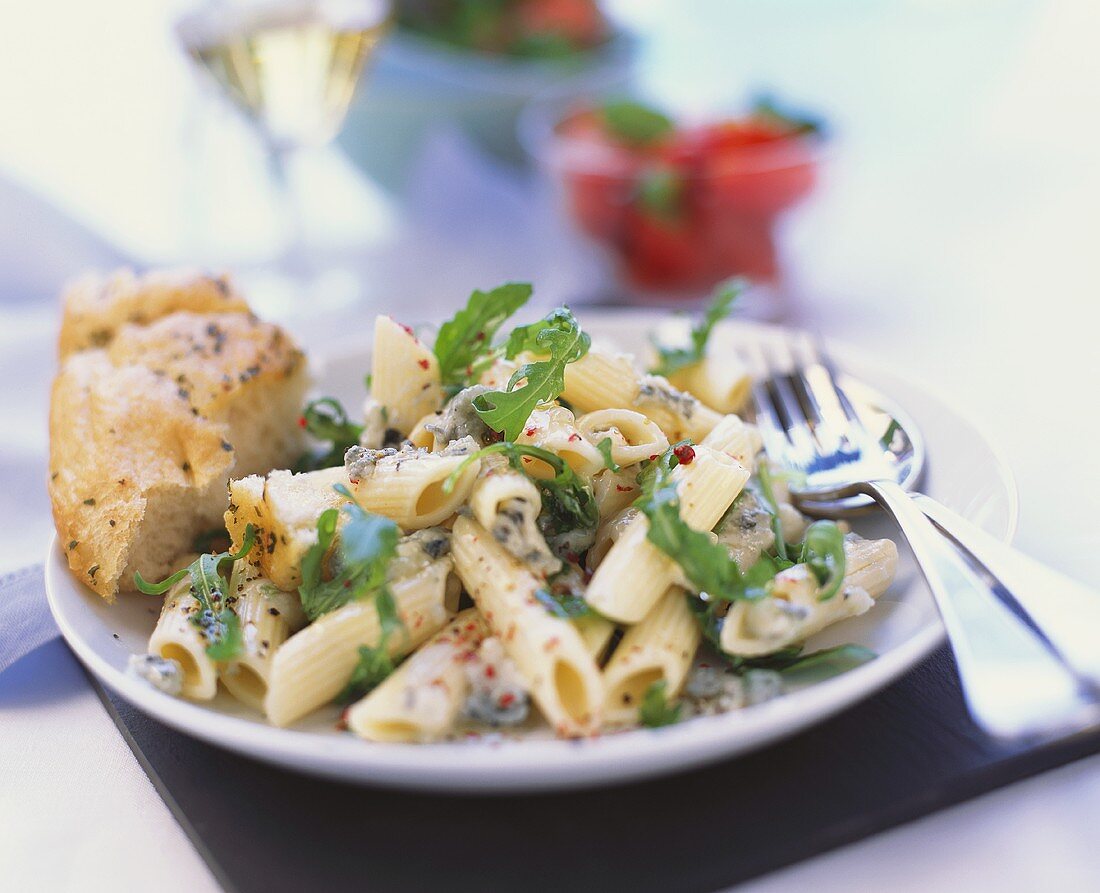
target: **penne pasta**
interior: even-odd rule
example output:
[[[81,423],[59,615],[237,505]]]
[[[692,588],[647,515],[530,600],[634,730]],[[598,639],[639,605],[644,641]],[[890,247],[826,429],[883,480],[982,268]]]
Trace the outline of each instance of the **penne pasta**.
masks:
[[[482,615],[527,683],[531,696],[550,725],[561,735],[583,734],[598,727],[603,696],[599,670],[577,628],[567,620],[550,613],[537,597],[541,582],[510,555],[474,520],[460,516],[454,526],[452,547],[456,570]]]
[[[364,476],[351,478],[351,489],[357,501],[365,510],[388,517],[405,529],[418,529],[438,525],[454,514],[466,501],[480,470],[480,459],[467,465],[448,494],[445,489],[447,478],[465,462],[466,456],[416,452],[398,452],[392,455],[384,455],[363,468]]]
[[[605,720],[615,722],[635,722],[646,691],[655,683],[665,681],[665,696],[671,700],[679,695],[702,637],[700,628],[688,606],[684,590],[672,586],[664,593],[646,616],[638,623],[628,629],[604,671],[606,698],[604,706]]]
[[[675,562],[647,540],[648,520],[642,515],[633,520],[607,552],[596,569],[587,592],[588,602],[604,616],[622,623],[636,623],[646,615],[660,597],[678,578]],[[673,473],[678,483],[681,516],[686,524],[696,530],[709,531],[719,520],[747,482],[749,473],[739,462],[722,453],[700,446],[695,448],[693,462],[678,466]]]
[[[663,453],[669,446],[669,441],[658,425],[640,412],[618,408],[588,412],[577,419],[577,428],[591,443],[598,443],[607,437],[611,441],[610,450],[613,461],[620,466],[633,465]]]
[[[201,608],[199,602],[191,593],[191,579],[186,576],[166,594],[159,618],[149,641],[148,653],[178,663],[181,673],[182,685],[179,694],[193,700],[211,700],[217,692],[218,667],[206,653],[207,641],[200,629],[192,622],[192,618]]]
[[[743,409],[748,400],[752,382],[749,372],[734,354],[726,353],[719,356],[708,352],[701,361],[688,366],[670,375],[669,380],[674,387],[690,393],[710,408],[720,413],[736,413]]]
[[[375,689],[349,709],[346,718],[349,729],[361,737],[379,742],[424,742],[437,740],[451,730],[465,700],[469,687],[465,664],[474,655],[486,631],[486,627],[476,609],[468,609],[460,614],[442,630],[430,639]]]
[[[269,720],[279,726],[289,725],[334,699],[346,685],[358,661],[360,646],[377,647],[381,637],[381,626],[373,598],[352,602],[326,615],[288,639],[276,652],[271,664],[264,707]],[[407,654],[443,626],[448,617],[444,602],[447,576],[452,568],[450,559],[439,559],[416,575],[389,584],[405,632],[391,637],[386,646],[391,658]]]
[[[539,447],[555,454],[565,462],[579,475],[589,478],[605,467],[603,458],[598,449],[583,436],[576,425],[573,413],[563,407],[552,407],[544,410],[536,410],[531,413],[526,426],[517,439],[517,443],[528,444]],[[546,463],[536,458],[524,456],[522,460],[526,472],[535,477],[542,478],[553,477],[554,472]]]
[[[419,341],[411,329],[396,322],[391,317],[379,315],[375,320],[371,375],[371,397],[387,409],[387,425],[402,435],[407,435],[424,416],[439,409],[443,398],[438,363],[432,351]]]

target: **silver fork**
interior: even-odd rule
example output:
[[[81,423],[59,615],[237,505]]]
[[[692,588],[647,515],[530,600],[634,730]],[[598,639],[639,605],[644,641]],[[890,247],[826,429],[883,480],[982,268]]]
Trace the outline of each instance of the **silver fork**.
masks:
[[[760,347],[742,354],[754,375],[753,396],[760,430],[768,456],[782,466],[805,476],[805,482],[790,491],[802,510],[821,517],[838,516],[837,500],[868,496],[892,517],[905,537],[935,599],[953,649],[966,702],[973,718],[984,730],[999,737],[1021,737],[1061,733],[1100,721],[1100,595],[1010,548],[929,497],[903,490],[881,444],[868,430],[837,381],[836,371],[823,350],[808,339],[787,343],[783,370],[775,355]]]

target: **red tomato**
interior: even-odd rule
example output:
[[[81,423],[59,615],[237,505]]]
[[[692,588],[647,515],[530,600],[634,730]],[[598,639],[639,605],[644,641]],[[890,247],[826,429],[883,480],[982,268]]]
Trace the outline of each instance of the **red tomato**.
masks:
[[[598,239],[605,240],[611,239],[621,230],[624,211],[630,199],[633,184],[629,178],[599,173],[581,172],[566,172],[565,183],[567,204],[576,222],[584,232]]]
[[[626,275],[638,285],[655,288],[688,288],[706,279],[708,262],[707,249],[702,233],[688,220],[667,222],[632,207],[625,213],[621,252]]]
[[[520,33],[531,35],[554,34],[563,36],[572,44],[583,47],[594,46],[607,38],[607,23],[594,0],[528,0],[518,7],[516,15]]]

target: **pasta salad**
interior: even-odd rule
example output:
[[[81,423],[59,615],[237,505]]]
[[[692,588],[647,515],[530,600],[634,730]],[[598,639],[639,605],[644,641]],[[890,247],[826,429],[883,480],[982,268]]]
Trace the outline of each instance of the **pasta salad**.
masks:
[[[339,726],[373,742],[427,742],[548,733],[573,738],[643,726],[659,726],[752,705],[874,657],[855,644],[806,654],[803,642],[829,625],[868,611],[894,578],[898,551],[890,540],[863,540],[838,523],[805,519],[788,500],[789,479],[769,463],[754,425],[742,415],[751,382],[734,359],[707,351],[711,331],[735,303],[739,283],[722,285],[707,311],[679,344],[656,342],[647,372],[631,357],[593,342],[567,307],[502,332],[531,296],[530,285],[510,283],[472,297],[432,338],[384,315],[376,319],[366,402],[357,418],[329,396],[309,402],[300,421],[316,445],[294,468],[230,480],[222,552],[207,547],[186,566],[160,583],[137,579],[140,591],[166,597],[146,654],[132,657],[130,670],[171,695],[209,701],[222,688],[278,726],[290,726],[329,704],[343,705]]]

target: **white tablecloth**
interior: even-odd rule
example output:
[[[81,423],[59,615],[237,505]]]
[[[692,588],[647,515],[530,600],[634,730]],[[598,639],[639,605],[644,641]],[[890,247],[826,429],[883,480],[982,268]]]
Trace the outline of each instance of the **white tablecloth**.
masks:
[[[1096,260],[1100,223],[1100,79],[1095,51],[1100,17],[1088,3],[840,3],[832,19],[792,1],[771,5],[774,31],[733,53],[738,27],[705,28],[699,15],[660,18],[665,34],[654,50],[666,73],[665,91],[676,93],[677,46],[694,46],[692,77],[762,77],[830,108],[843,136],[830,183],[791,235],[806,319],[907,371],[975,415],[1004,450],[1019,480],[1022,511],[1017,545],[1082,580],[1095,580],[1095,556],[1100,553],[1097,388],[1100,383]],[[64,648],[54,641],[0,676],[0,886],[22,890],[214,890],[214,882],[136,763]],[[895,890],[1095,890],[1100,882],[1095,826],[1100,810],[1100,758],[1091,758],[760,880],[747,889]],[[14,93],[23,82],[0,77],[0,102],[12,118],[0,143],[0,165],[57,196],[69,190],[73,209],[144,256],[171,255],[172,228],[149,211],[151,201],[169,218],[183,202],[162,180],[173,173],[172,133],[104,133],[95,118],[115,108],[78,83],[72,98],[48,81],[42,88],[68,118],[43,125],[49,150],[33,151],[37,118]],[[40,556],[50,526],[44,494],[45,403],[52,358],[53,311],[12,300],[0,309],[0,500],[0,570]],[[129,73],[156,62],[163,46],[134,45],[134,56],[94,59],[114,88],[152,99]],[[98,167],[75,174],[58,145],[81,131]],[[66,10],[75,65],[99,43],[78,39],[93,7]],[[29,61],[27,29],[0,33],[0,58]],[[48,3],[24,13],[43,41],[55,31]],[[704,4],[713,12],[765,15],[762,4]],[[6,265],[46,248],[42,234],[22,252],[4,254]],[[84,242],[84,249],[109,261],[113,250]],[[130,10],[142,24],[149,4],[134,3]],[[21,226],[4,229],[7,240],[20,238]]]

